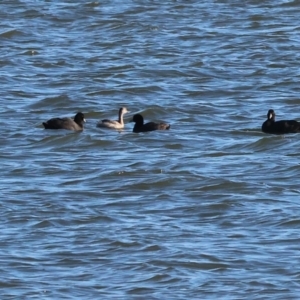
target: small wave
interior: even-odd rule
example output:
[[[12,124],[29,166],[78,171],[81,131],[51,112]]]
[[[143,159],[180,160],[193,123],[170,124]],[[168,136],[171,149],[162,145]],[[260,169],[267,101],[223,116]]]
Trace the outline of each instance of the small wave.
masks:
[[[23,32],[16,29],[13,29],[0,33],[0,38],[11,38],[17,35],[22,35],[23,33]]]
[[[35,55],[40,54],[35,50],[28,50],[22,53],[24,55]]]

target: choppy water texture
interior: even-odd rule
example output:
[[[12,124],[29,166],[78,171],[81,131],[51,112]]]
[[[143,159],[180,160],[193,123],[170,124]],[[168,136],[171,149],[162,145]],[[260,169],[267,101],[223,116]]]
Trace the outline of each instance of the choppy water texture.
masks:
[[[299,119],[300,43],[300,1],[163,1],[40,1],[10,0],[1,2],[0,114],[1,134],[1,203],[1,254],[0,295],[2,299],[300,299],[300,196],[299,135],[273,136],[261,133],[261,126],[270,107],[276,111],[278,119]],[[41,123],[51,117],[74,116],[77,111],[83,111],[87,120],[85,130],[80,133],[44,130]],[[162,120],[171,123],[171,131],[134,134],[129,119],[138,111],[148,120]],[[131,112],[125,116],[126,128],[121,132],[96,128],[97,120],[115,117],[120,106],[126,106]]]

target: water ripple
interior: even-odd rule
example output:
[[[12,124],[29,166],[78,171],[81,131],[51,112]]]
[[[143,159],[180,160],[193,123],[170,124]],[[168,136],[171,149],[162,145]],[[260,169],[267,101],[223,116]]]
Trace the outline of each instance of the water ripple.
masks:
[[[169,1],[164,3],[141,1],[119,3],[115,1],[78,3],[54,1],[46,3],[15,0],[1,3],[2,29],[0,33],[3,49],[1,60],[1,157],[2,167],[0,189],[2,225],[0,293],[3,299],[18,298],[114,298],[169,299],[202,298],[243,299],[252,295],[253,299],[298,299],[300,271],[298,267],[299,187],[298,135],[272,136],[261,133],[261,126],[270,107],[277,111],[277,119],[298,119],[299,69],[298,64],[299,6],[297,1],[246,1],[242,7],[238,1],[188,2]],[[54,131],[43,130],[42,122],[53,117],[74,116],[77,111],[83,111],[87,120],[84,132]],[[141,113],[147,121],[166,121],[171,124],[171,131],[134,134],[129,121],[135,113]],[[118,109],[125,105],[131,112],[125,116],[125,128],[121,132],[96,128],[97,121],[106,118],[116,118]]]

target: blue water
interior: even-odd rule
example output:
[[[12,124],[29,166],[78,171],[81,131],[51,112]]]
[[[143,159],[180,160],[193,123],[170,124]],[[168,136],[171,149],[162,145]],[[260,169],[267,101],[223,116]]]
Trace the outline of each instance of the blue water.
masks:
[[[274,136],[261,133],[261,126],[271,108],[276,111],[277,119],[300,119],[299,110],[299,19],[300,7],[298,1],[247,1],[242,4],[236,1],[183,2],[179,1],[106,1],[102,2],[68,1],[10,1],[1,1],[0,118],[1,171],[0,190],[1,221],[0,274],[1,299],[289,299],[298,299],[300,290],[299,185],[299,138],[297,134]],[[81,110],[87,119],[83,132],[43,130],[42,122],[54,117],[72,117]],[[164,121],[172,124],[169,131],[133,134],[130,120],[135,113],[141,113],[147,121]],[[118,109],[125,105],[131,113],[125,115],[125,129],[121,132],[96,128],[97,121],[108,118],[117,119]]]

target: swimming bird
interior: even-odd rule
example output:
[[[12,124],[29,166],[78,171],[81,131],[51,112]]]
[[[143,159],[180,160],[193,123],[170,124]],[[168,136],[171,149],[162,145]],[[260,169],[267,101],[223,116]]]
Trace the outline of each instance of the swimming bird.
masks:
[[[75,115],[74,120],[70,118],[64,117],[66,118],[52,118],[45,122],[43,122],[45,129],[62,129],[78,131],[83,130],[83,123],[86,122],[84,115],[82,112],[79,112]]]
[[[118,116],[119,116],[118,120],[113,120],[105,119],[97,123],[97,127],[105,128],[118,129],[123,129],[124,127],[124,123],[123,118],[124,114],[128,113],[129,112],[126,107],[121,107],[119,110]]]
[[[144,124],[144,120],[142,115],[140,114],[135,114],[130,122],[135,122],[134,129],[133,127],[133,132],[137,133],[141,132],[145,132],[157,130],[166,130],[170,129],[170,124],[162,123],[149,122]]]
[[[272,109],[270,109],[267,114],[267,119],[262,125],[262,130],[264,133],[275,134],[297,133],[299,133],[300,131],[300,123],[294,120],[285,120],[275,121],[275,111]]]

